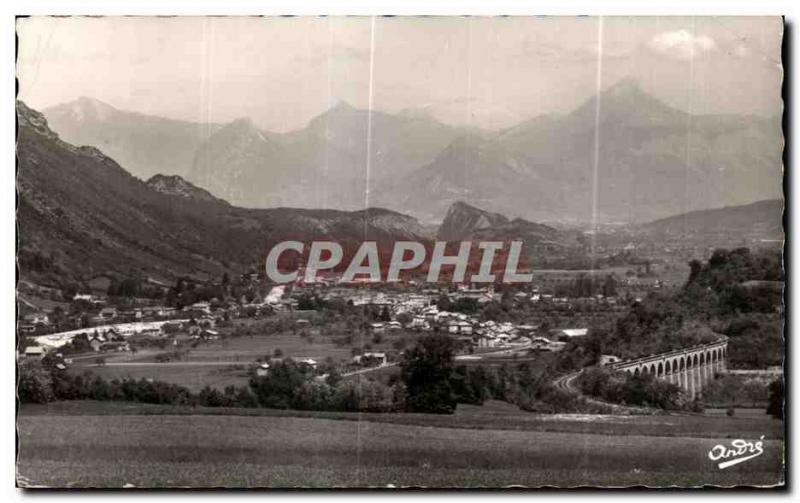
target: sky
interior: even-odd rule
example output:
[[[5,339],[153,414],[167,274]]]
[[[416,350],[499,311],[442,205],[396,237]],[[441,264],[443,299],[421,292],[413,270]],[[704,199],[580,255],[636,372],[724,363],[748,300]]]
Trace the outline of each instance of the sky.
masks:
[[[116,108],[195,122],[224,122],[248,116],[265,130],[283,132],[303,128],[309,120],[342,101],[360,108],[430,115],[446,123],[493,129],[506,128],[539,115],[567,113],[601,90],[626,77],[637,81],[641,88],[674,107],[696,113],[721,113],[775,115],[780,113],[782,19],[775,17],[285,17],[32,17],[17,20],[19,98],[38,110],[86,96],[106,102]]]

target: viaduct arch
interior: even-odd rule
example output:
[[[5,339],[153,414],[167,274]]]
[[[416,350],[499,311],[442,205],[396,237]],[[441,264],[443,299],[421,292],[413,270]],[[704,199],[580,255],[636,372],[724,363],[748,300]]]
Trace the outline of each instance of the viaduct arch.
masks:
[[[722,372],[727,368],[725,364],[727,353],[728,337],[721,336],[715,342],[639,358],[611,363],[605,366],[613,369],[637,375],[647,373],[677,385],[684,389],[689,395],[693,399],[716,374]]]

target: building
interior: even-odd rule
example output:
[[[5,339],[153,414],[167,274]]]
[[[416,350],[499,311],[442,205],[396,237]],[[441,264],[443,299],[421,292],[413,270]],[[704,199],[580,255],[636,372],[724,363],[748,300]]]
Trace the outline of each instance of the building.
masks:
[[[614,355],[602,355],[599,357],[598,364],[601,366],[603,366],[621,361],[622,360],[618,357]]]
[[[292,358],[293,361],[300,366],[306,366],[312,369],[316,370],[318,363],[317,361],[311,358],[305,358],[299,357],[297,358]]]
[[[24,355],[27,358],[31,358],[31,359],[35,358],[42,359],[46,354],[46,350],[41,346],[29,346],[25,348]]]
[[[353,356],[353,361],[355,363],[367,366],[374,366],[385,365],[388,361],[386,353],[382,352],[366,352],[365,354]]]
[[[571,339],[577,337],[585,337],[588,333],[588,328],[576,328],[574,329],[562,329],[557,331],[559,339]]]
[[[206,314],[211,314],[211,308],[210,303],[205,301],[200,301],[202,302],[197,302],[189,306],[187,310],[193,311],[197,311],[202,312]]]
[[[26,314],[23,318],[24,321],[29,324],[34,325],[40,324],[44,325],[48,325],[50,321],[48,315],[42,312]]]

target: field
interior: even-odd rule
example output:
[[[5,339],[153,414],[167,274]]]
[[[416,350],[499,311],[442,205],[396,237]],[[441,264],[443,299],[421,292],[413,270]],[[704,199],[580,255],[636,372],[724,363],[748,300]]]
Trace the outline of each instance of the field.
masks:
[[[95,366],[96,355],[75,358],[73,369],[77,371],[89,370],[107,379],[128,377],[139,378],[152,378],[174,383],[199,392],[205,385],[221,389],[228,385],[244,386],[249,381],[245,366],[256,363],[256,359],[271,356],[276,349],[280,349],[284,356],[311,358],[321,363],[329,357],[336,361],[349,361],[352,357],[350,346],[336,345],[330,337],[318,336],[309,339],[293,333],[288,332],[270,335],[249,335],[227,338],[222,340],[203,342],[190,349],[187,344],[181,347],[189,352],[178,361],[159,363],[155,361],[156,355],[174,349],[171,345],[162,350],[156,348],[141,350],[134,355],[127,353],[107,353],[102,355],[105,359],[105,366]],[[410,336],[404,333],[383,334],[381,344],[372,343],[373,351],[388,351],[396,339]],[[365,342],[371,342],[371,336],[365,336]]]
[[[523,413],[506,404],[490,403],[482,407],[460,407],[456,415],[301,413],[291,411],[208,409],[84,402],[22,407],[18,420],[19,440],[18,474],[23,484],[65,487],[113,487],[240,486],[321,487],[344,486],[432,486],[441,487],[486,486],[677,485],[681,486],[754,484],[771,485],[782,481],[782,423],[761,414],[745,414],[733,417],[686,416],[624,416],[538,415]],[[756,439],[764,434],[764,455],[722,471],[706,456],[710,448],[734,438]]]
[[[169,345],[163,349],[152,348],[140,350],[134,355],[127,353],[114,353],[92,354],[75,357],[72,369],[78,372],[88,370],[106,379],[123,378],[150,378],[177,384],[196,392],[206,386],[222,389],[229,385],[245,386],[248,382],[247,366],[255,363],[258,358],[270,357],[276,349],[280,349],[284,356],[313,359],[321,363],[328,357],[337,362],[349,361],[352,357],[351,346],[338,345],[328,337],[318,335],[311,338],[304,338],[294,333],[286,332],[272,335],[247,335],[200,343],[196,347],[180,346],[188,351],[180,360],[161,363],[155,361],[156,355],[175,349]],[[537,368],[545,365],[552,357],[551,353],[544,352],[537,355],[514,357],[506,355],[491,355],[479,356],[479,352],[455,363],[462,365],[483,365],[492,366],[506,363],[510,365],[527,362]],[[365,335],[365,342],[370,342],[372,351],[392,351],[392,343],[400,339],[413,340],[419,333],[398,331],[382,333],[380,343],[373,342],[371,336]],[[386,379],[400,370],[395,366],[376,370],[370,373],[370,377]],[[99,367],[95,362],[98,356],[105,358],[105,364]],[[494,347],[483,352],[497,351]],[[354,345],[358,346],[359,341],[354,341]]]

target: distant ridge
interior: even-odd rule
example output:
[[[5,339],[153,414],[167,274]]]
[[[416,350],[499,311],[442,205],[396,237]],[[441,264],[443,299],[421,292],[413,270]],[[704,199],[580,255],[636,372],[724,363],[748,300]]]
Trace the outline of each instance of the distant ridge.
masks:
[[[689,212],[658,220],[642,225],[642,229],[652,234],[673,235],[724,233],[735,235],[743,233],[757,233],[775,239],[783,239],[782,215],[784,207],[783,200],[773,199],[755,202],[750,204]]]

